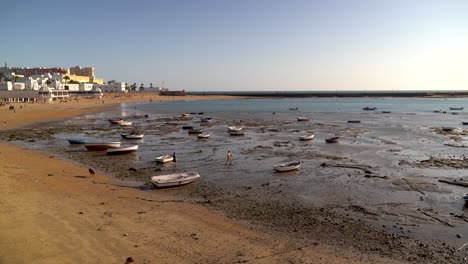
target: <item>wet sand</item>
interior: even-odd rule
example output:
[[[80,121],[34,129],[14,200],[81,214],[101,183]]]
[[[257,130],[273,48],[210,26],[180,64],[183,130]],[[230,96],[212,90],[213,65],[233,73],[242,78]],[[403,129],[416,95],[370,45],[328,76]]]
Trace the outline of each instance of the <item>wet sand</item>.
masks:
[[[111,177],[99,169],[94,177],[88,174],[88,167],[65,159],[60,155],[1,142],[0,154],[2,168],[0,175],[0,188],[2,195],[0,202],[0,263],[122,263],[130,256],[138,263],[308,263],[400,263],[385,257],[409,260],[401,255],[402,247],[397,237],[389,236],[385,243],[396,244],[395,248],[400,254],[383,253],[378,250],[363,250],[349,246],[356,234],[335,231],[334,235],[340,238],[344,243],[317,240],[295,235],[313,231],[300,228],[292,235],[281,227],[291,222],[279,222],[271,226],[250,216],[255,213],[262,221],[263,207],[270,213],[280,205],[273,200],[258,210],[253,207],[257,201],[233,209],[241,211],[237,216],[245,212],[246,218],[238,217],[240,221],[235,221],[220,213],[221,207],[203,207],[212,203],[208,198],[178,199],[185,192],[203,192],[202,188],[210,188],[210,196],[218,189],[208,185],[190,185],[174,193],[170,189],[145,191],[128,181]],[[1,130],[14,129],[35,123],[72,117],[81,114],[90,114],[115,107],[109,102],[144,101],[148,98],[106,98],[104,104],[99,100],[84,100],[51,105],[35,104],[24,104],[22,109],[15,103],[16,113],[4,108],[0,109]],[[312,209],[306,222],[320,228],[322,221],[315,221],[325,215],[320,210]],[[435,248],[429,247],[420,251],[428,256],[410,256],[425,261]],[[290,217],[303,209],[290,211],[278,220]],[[331,214],[328,223],[341,222],[342,218],[334,218]],[[227,199],[236,193],[218,194]],[[42,130],[45,125],[36,125],[36,129]],[[413,245],[402,243],[409,248]],[[46,134],[36,133],[46,138]],[[366,225],[360,225],[365,231]],[[222,204],[218,199],[215,204]]]

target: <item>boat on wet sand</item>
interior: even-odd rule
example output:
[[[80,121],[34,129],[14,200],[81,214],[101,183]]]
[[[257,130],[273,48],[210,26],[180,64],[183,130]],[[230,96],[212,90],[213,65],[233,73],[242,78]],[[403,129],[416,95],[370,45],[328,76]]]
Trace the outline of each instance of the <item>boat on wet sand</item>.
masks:
[[[169,155],[165,155],[157,157],[156,160],[157,163],[161,163],[172,162],[173,160],[173,156],[168,154]]]
[[[151,182],[157,187],[168,187],[184,185],[190,183],[199,178],[201,178],[199,174],[195,172],[184,172],[180,173],[177,173],[165,175],[155,176],[151,177]]]
[[[200,134],[196,136],[198,137],[196,138],[201,139],[208,139],[210,136],[210,134]]]
[[[331,138],[325,139],[325,142],[328,143],[337,143],[339,139],[339,137],[333,137]]]
[[[301,165],[301,161],[293,161],[291,162],[283,163],[274,165],[273,167],[275,171],[279,172],[283,172],[295,170],[299,169]]]
[[[229,126],[228,129],[229,132],[236,131],[240,131],[245,127],[241,126],[239,127],[235,126]]]
[[[122,118],[116,118],[114,119],[109,119],[109,122],[112,124],[119,124],[125,120]]]
[[[315,137],[315,135],[314,134],[310,134],[308,135],[300,136],[300,140],[305,141],[309,140],[313,140]]]
[[[195,128],[191,125],[183,125],[182,129],[186,130],[188,129],[192,129]]]
[[[188,130],[188,134],[199,134],[203,133],[204,129],[202,128],[193,128]]]
[[[311,120],[310,119],[310,118],[303,116],[299,116],[301,117],[297,117],[297,121],[302,122]]]
[[[85,143],[85,148],[88,150],[106,150],[110,148],[119,148],[121,144],[121,142],[106,142],[104,143]]]
[[[130,121],[122,121],[121,123],[120,121],[120,126],[131,126],[132,124],[132,122]]]
[[[244,131],[240,130],[241,131],[229,131],[229,134],[232,136],[241,136],[245,135]]]
[[[86,139],[70,139],[67,141],[71,144],[84,144],[86,143]]]
[[[449,107],[450,110],[462,110],[465,108],[463,107]]]
[[[144,134],[121,134],[121,137],[127,139],[142,139],[144,136]]]
[[[378,110],[377,109],[376,107],[371,107],[367,106],[363,108],[363,110],[368,111]]]
[[[463,198],[466,204],[467,203],[468,205],[468,195],[467,193],[464,197],[463,195]]]
[[[134,146],[123,147],[113,148],[107,149],[107,155],[116,155],[125,154],[136,151],[138,149],[138,145],[132,145]]]
[[[359,120],[348,120],[347,123],[361,123],[361,121]]]

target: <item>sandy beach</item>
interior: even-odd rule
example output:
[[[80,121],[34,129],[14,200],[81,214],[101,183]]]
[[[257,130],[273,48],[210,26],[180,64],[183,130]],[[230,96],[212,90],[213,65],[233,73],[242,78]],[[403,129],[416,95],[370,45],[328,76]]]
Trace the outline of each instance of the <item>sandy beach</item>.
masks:
[[[196,203],[188,203],[176,199],[167,192],[145,191],[135,188],[124,181],[109,177],[99,170],[94,176],[90,176],[87,167],[41,151],[31,150],[7,143],[2,141],[0,154],[2,166],[0,174],[0,188],[2,195],[0,202],[0,263],[124,263],[127,257],[132,257],[136,263],[402,263],[397,260],[388,259],[375,254],[370,254],[317,241],[304,241],[279,230],[268,231],[268,228],[259,228],[244,221],[236,221],[229,219],[218,211],[214,211]],[[83,114],[101,111],[115,107],[115,103],[127,102],[168,100],[227,99],[231,97],[213,97],[195,96],[180,98],[159,98],[152,95],[133,97],[104,98],[104,100],[84,99],[77,102],[46,104],[15,104],[15,113],[5,108],[0,109],[1,130],[5,130],[52,120],[58,120]]]

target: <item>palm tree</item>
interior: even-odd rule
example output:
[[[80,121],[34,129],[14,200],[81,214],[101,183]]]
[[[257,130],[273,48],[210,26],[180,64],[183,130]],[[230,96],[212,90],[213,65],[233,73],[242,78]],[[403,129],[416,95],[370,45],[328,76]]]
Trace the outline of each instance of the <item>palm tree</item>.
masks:
[[[66,76],[63,77],[64,83],[65,81],[65,87],[66,85],[68,80],[69,82],[70,78],[67,74]]]
[[[14,80],[16,83],[18,79],[19,79],[21,78],[17,75],[14,75]]]

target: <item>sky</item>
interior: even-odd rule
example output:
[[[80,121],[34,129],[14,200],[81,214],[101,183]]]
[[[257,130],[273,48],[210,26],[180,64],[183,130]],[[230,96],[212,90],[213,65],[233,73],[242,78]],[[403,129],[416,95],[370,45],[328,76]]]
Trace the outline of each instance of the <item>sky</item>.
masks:
[[[279,91],[298,90],[448,90],[468,89],[468,1],[464,0],[238,0],[167,0],[163,1],[139,0],[88,1],[16,0],[3,3],[0,18],[0,63],[8,62],[8,66],[33,67],[71,67],[76,65],[94,67],[98,78],[158,86],[163,84],[173,90],[200,91],[269,90]]]

